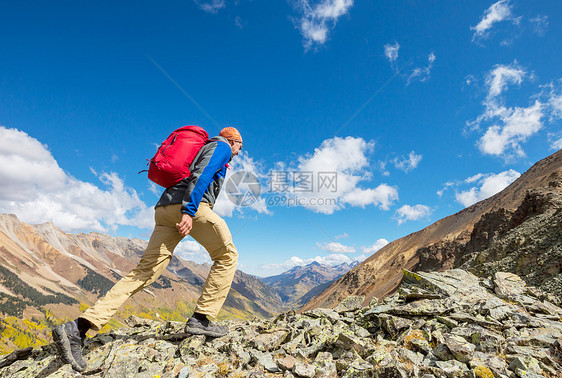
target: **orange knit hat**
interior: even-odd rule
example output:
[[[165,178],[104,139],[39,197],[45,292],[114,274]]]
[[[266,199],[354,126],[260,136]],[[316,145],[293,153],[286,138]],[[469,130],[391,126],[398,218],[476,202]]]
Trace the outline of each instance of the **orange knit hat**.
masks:
[[[227,139],[241,142],[243,141],[240,133],[236,128],[232,127],[226,127],[221,130],[219,135]]]

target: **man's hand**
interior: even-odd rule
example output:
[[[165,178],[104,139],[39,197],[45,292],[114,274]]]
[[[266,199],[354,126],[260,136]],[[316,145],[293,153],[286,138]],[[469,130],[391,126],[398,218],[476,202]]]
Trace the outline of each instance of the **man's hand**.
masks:
[[[183,235],[186,236],[188,235],[192,228],[192,218],[189,214],[185,213],[183,213],[181,222],[180,223],[176,223],[176,227],[177,227],[179,232]]]

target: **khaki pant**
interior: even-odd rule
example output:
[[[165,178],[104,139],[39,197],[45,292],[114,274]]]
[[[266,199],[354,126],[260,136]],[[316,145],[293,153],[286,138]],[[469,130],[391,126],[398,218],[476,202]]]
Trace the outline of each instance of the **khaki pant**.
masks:
[[[93,330],[98,330],[108,322],[127,299],[137,292],[153,283],[163,272],[172,258],[173,250],[183,238],[175,225],[181,221],[181,204],[156,207],[155,212],[155,227],[146,250],[137,267],[115,284],[109,292],[80,316],[91,322]],[[224,220],[212,210],[210,204],[201,202],[193,221],[193,225],[190,235],[208,251],[213,262],[212,266],[194,311],[216,318],[228,294],[236,269],[238,257],[237,251],[232,242],[232,236]]]

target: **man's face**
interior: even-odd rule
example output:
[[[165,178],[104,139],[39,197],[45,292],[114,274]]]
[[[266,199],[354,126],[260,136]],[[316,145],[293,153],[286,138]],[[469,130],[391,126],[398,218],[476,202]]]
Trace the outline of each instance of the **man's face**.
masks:
[[[232,154],[233,157],[239,154],[239,152],[242,148],[243,146],[242,142],[241,142],[237,140],[229,140],[231,146]]]

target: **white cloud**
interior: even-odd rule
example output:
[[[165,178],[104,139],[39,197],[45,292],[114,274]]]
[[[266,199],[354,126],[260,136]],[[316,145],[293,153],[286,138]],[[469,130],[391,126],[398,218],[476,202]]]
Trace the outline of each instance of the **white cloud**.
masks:
[[[457,192],[455,196],[457,201],[467,207],[475,203],[490,197],[504,189],[515,180],[520,177],[520,173],[511,169],[510,170],[502,172],[498,174],[481,174],[472,177],[478,177],[477,181],[479,186],[476,186],[461,192]],[[470,178],[464,181],[468,183],[472,183],[475,181]]]
[[[335,239],[338,239],[349,238],[349,234],[345,233],[338,235],[335,236]]]
[[[157,186],[158,185],[151,181],[150,180],[148,188],[149,190],[149,191],[157,196],[159,196],[162,194],[162,190],[161,187]]]
[[[226,7],[226,3],[225,0],[216,0],[206,1],[198,0],[194,0],[194,1],[202,10],[206,12],[215,14],[216,13],[221,9]]]
[[[393,203],[393,202],[398,200],[398,193],[397,189],[386,184],[381,184],[373,189],[365,189],[355,188],[341,196],[341,201],[350,205],[364,208],[366,206],[372,204],[383,210],[388,210]]]
[[[371,204],[387,211],[394,201],[398,200],[398,192],[396,188],[383,183],[373,188],[362,188],[360,184],[370,179],[371,175],[367,169],[371,166],[367,157],[374,147],[374,143],[367,142],[361,138],[346,137],[345,138],[337,137],[323,141],[320,147],[315,149],[313,154],[299,157],[294,172],[290,172],[290,168],[283,164],[276,165],[288,173],[294,174],[305,173],[309,179],[308,191],[286,191],[280,194],[289,198],[297,206],[302,206],[315,212],[330,214],[347,206],[357,206],[364,207]],[[272,171],[270,184],[277,180],[276,175],[278,171]]]
[[[558,150],[562,149],[562,137],[561,137],[557,139],[552,139],[550,144],[550,148],[553,150]]]
[[[280,264],[270,264],[262,266],[262,269],[267,270],[287,270],[292,268],[296,266],[304,266],[309,264],[313,262],[317,262],[323,265],[335,266],[344,263],[351,263],[353,260],[345,254],[331,254],[323,257],[317,256],[313,258],[302,259],[302,258],[295,256],[292,257],[288,260]]]
[[[362,248],[362,253],[371,255],[375,253],[381,249],[389,243],[386,239],[382,238],[376,241],[372,246]]]
[[[304,45],[307,50],[316,45],[321,45],[325,43],[328,37],[330,30],[334,28],[339,18],[347,13],[353,4],[353,0],[323,0],[311,5],[308,0],[297,0],[296,4],[301,14],[300,20],[296,21],[297,27],[304,38]]]
[[[146,206],[134,190],[125,186],[123,180],[115,173],[104,173],[97,175],[100,181],[106,188],[102,189],[92,184],[78,180],[63,171],[45,145],[21,131],[0,126],[0,202],[0,213],[14,213],[25,222],[35,223],[51,222],[66,231],[91,230],[105,232],[109,229],[114,230],[121,225],[135,226],[149,229],[153,224],[153,209]]]
[[[494,25],[502,21],[511,20],[516,24],[519,20],[513,17],[509,0],[500,0],[489,7],[484,13],[479,23],[470,29],[475,31],[474,32],[472,40],[475,41],[488,38],[490,31]]]
[[[422,219],[428,219],[432,211],[431,208],[425,205],[418,204],[414,206],[406,205],[403,206],[396,211],[396,217],[399,225],[405,222],[410,220],[414,221]]]
[[[509,107],[504,105],[505,101],[502,95],[506,92],[509,85],[520,85],[528,75],[526,71],[518,65],[517,61],[510,65],[496,65],[488,74],[485,81],[488,91],[486,98],[483,103],[484,111],[475,121],[467,122],[467,126],[474,130],[480,130],[481,126],[486,126],[485,131],[476,144],[483,154],[494,155],[507,160],[517,157],[525,156],[523,145],[528,139],[539,132],[544,126],[544,120],[550,115],[552,119],[557,113],[557,91],[554,83],[544,86],[541,93],[532,97],[532,103],[527,107]]]
[[[505,90],[508,84],[515,84],[520,85],[527,74],[518,64],[516,60],[512,65],[496,65],[487,76],[485,82],[489,89],[488,96],[488,100],[498,96]]]
[[[210,256],[206,250],[197,242],[193,240],[189,239],[185,239],[179,243],[174,251],[174,253],[183,259],[195,262],[200,264],[209,263],[211,262]]]
[[[315,244],[321,249],[329,252],[336,253],[354,253],[356,252],[355,248],[350,246],[346,246],[340,243],[334,242],[330,242],[324,244],[318,243]]]
[[[392,45],[387,43],[384,47],[384,52],[385,56],[389,61],[393,66],[398,58],[399,50],[400,47],[397,41]]]
[[[543,104],[536,100],[534,104],[526,108],[515,107],[513,108],[502,108],[499,113],[499,124],[495,124],[489,127],[485,133],[478,142],[479,149],[485,154],[500,156],[508,155],[506,157],[517,156],[525,156],[524,152],[521,145],[531,136],[538,132],[543,126],[542,119],[544,115],[543,108]]]
[[[421,82],[425,82],[430,78],[432,66],[436,59],[435,53],[431,52],[428,57],[428,65],[425,67],[419,67],[415,68],[409,76],[407,80],[407,87],[412,81],[416,80]]]
[[[546,32],[548,28],[549,24],[549,21],[547,16],[538,16],[530,20],[534,32],[540,36],[543,36]]]
[[[421,161],[423,156],[417,154],[413,151],[411,151],[408,156],[408,157],[397,158],[393,160],[394,165],[399,169],[407,173],[412,170],[416,168]]]
[[[445,191],[449,189],[451,187],[455,185],[455,183],[453,182],[447,182],[443,185],[445,186],[440,190],[436,192],[439,197],[442,197]]]

